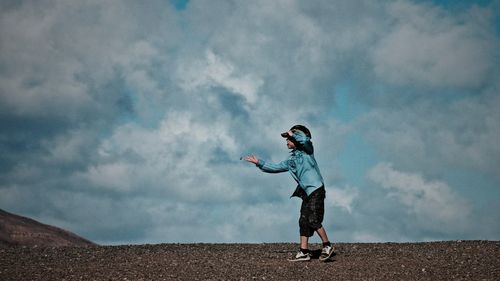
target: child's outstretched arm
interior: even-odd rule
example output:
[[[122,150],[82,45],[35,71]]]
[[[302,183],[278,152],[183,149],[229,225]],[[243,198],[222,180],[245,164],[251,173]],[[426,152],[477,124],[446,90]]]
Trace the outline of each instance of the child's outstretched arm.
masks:
[[[254,164],[263,171],[269,173],[278,173],[288,171],[289,169],[287,160],[276,164],[268,163],[262,160],[259,160],[255,155],[251,155],[243,158],[246,161],[250,162]]]

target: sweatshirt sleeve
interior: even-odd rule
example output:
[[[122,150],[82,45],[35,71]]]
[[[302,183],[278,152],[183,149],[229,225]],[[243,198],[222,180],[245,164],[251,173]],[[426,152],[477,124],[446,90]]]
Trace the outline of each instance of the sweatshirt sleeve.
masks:
[[[275,164],[266,162],[267,161],[261,160],[259,158],[259,162],[255,165],[259,168],[264,172],[271,173],[278,173],[285,172],[289,170],[288,160],[283,161]]]
[[[310,155],[311,154],[313,154],[314,150],[312,143],[310,140],[311,139],[304,134],[296,132],[294,132],[292,137],[294,138],[296,142],[300,145],[300,149],[304,151],[306,153]]]

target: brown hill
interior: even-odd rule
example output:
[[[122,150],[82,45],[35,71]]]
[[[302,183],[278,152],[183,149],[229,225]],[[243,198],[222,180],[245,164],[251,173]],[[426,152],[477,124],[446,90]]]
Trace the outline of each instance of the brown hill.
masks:
[[[60,228],[41,223],[32,219],[25,217],[9,213],[1,209],[0,210],[0,244],[13,245],[35,246],[46,247],[71,246],[83,246],[93,245],[95,244],[70,232]]]
[[[174,244],[44,248],[36,247],[0,247],[0,281],[17,280],[161,280],[307,280],[475,280],[500,280],[500,241],[445,241],[428,243],[336,243],[337,253],[330,262],[320,262],[318,258],[320,245],[313,245],[314,253],[313,259],[309,262],[293,263],[287,260],[295,255],[298,244]]]

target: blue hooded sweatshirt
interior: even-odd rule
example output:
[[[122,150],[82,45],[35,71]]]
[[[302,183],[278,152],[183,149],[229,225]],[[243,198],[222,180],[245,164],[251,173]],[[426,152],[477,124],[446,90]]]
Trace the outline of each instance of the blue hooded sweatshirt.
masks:
[[[266,161],[260,159],[256,165],[264,172],[271,173],[289,172],[297,183],[298,187],[292,196],[296,196],[301,197],[299,187],[308,196],[317,189],[325,185],[313,153],[314,151],[312,143],[309,137],[307,137],[302,131],[295,131],[291,137],[296,145],[296,148],[290,152],[290,157],[286,160],[275,164],[266,162]]]

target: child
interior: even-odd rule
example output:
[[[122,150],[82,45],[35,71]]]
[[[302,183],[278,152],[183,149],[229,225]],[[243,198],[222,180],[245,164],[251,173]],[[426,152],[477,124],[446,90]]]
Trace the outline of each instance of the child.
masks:
[[[308,245],[308,240],[316,231],[320,237],[323,243],[323,247],[320,258],[321,261],[327,261],[334,253],[334,248],[329,241],[327,234],[322,224],[324,213],[324,207],[325,191],[323,179],[313,153],[313,148],[310,131],[304,125],[295,125],[287,132],[281,134],[287,141],[287,147],[291,150],[289,159],[276,164],[270,163],[257,158],[255,155],[245,157],[244,160],[253,163],[264,172],[273,173],[278,173],[288,171],[298,184],[296,189],[292,196],[300,197],[303,201],[301,206],[299,223],[300,235],[300,249],[295,257],[292,261],[309,261],[311,257]]]

